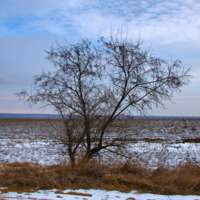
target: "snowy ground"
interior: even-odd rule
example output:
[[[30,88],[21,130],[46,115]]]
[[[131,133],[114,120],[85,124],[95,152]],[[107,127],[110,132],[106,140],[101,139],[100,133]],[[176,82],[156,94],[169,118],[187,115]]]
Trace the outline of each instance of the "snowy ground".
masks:
[[[21,162],[36,162],[42,164],[56,164],[68,159],[67,155],[63,156],[61,150],[63,145],[58,142],[52,140],[42,139],[37,139],[33,140],[27,139],[0,139],[0,162],[5,163],[18,161]],[[154,168],[160,166],[166,165],[170,166],[174,166],[178,164],[187,160],[192,160],[200,162],[200,143],[184,143],[170,144],[154,142],[155,143],[143,142],[141,141],[137,143],[132,144],[128,147],[134,154],[133,160],[139,161],[145,165]],[[105,160],[111,157],[105,155]]]
[[[56,193],[56,189],[52,190],[38,190],[37,192],[31,193],[23,193],[9,192],[5,194],[0,194],[0,199],[20,199],[27,200],[31,199],[44,200],[52,200],[56,199],[73,200],[77,199],[84,200],[110,200],[114,199],[129,200],[177,200],[200,200],[200,196],[190,195],[186,196],[176,195],[169,195],[171,196],[165,195],[145,194],[137,194],[137,191],[133,191],[129,193],[123,193],[116,191],[92,190],[94,189],[88,190],[74,190],[76,191],[69,190],[65,190],[62,194]],[[79,195],[63,194],[72,191],[73,192],[82,193]]]
[[[133,143],[127,148],[134,153],[134,159],[140,162],[145,166],[154,168],[165,165],[174,166],[180,163],[188,160],[192,160],[200,163],[200,144],[198,138],[200,138],[200,119],[189,120],[185,119],[184,120],[172,119],[158,120],[135,120],[129,130],[133,133],[138,141]],[[52,124],[56,127],[59,127],[59,120],[49,122],[44,120],[16,120],[0,119],[0,163],[20,161],[21,162],[37,162],[41,164],[50,164],[59,163],[67,160],[69,158],[63,155],[61,150],[64,148],[59,139]],[[67,200],[76,199],[93,199],[97,200],[114,199],[129,199],[144,200],[148,199],[163,200],[187,200],[200,199],[200,196],[171,196],[148,194],[136,194],[136,190],[129,193],[122,193],[115,191],[89,190],[78,190],[75,192],[84,193],[89,193],[93,197],[87,196],[60,194],[55,193],[56,190],[49,190],[47,191],[38,191],[34,193],[19,193],[12,192],[0,194],[0,199],[69,199]],[[102,159],[110,159],[109,155],[105,155]],[[183,142],[190,138],[194,142]],[[63,192],[66,193],[71,190],[68,190]]]
[[[189,160],[200,162],[200,138],[200,123],[200,119],[161,119],[145,119],[141,120],[134,120],[130,121],[130,126],[129,130],[134,136],[137,141],[130,144],[128,148],[134,154],[133,159],[148,167],[154,168],[165,165],[174,166],[180,163]],[[41,164],[53,164],[62,162],[68,160],[68,156],[62,153],[65,149],[60,142],[59,136],[55,131],[54,127],[61,127],[60,120],[56,120],[26,119],[19,120],[3,119],[0,118],[0,163],[20,161],[18,162],[37,162]],[[104,155],[100,158],[104,161],[113,158],[109,155]],[[194,142],[183,142],[188,139],[198,139]]]

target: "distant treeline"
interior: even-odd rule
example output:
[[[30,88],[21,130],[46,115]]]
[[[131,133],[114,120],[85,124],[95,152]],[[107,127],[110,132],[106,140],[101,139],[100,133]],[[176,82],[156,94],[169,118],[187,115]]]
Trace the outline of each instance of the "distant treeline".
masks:
[[[24,114],[6,113],[0,113],[0,118],[24,118],[47,119],[61,119],[61,116],[57,114]],[[150,119],[163,119],[168,118],[168,119],[172,118],[177,119],[199,119],[200,117],[184,116],[122,116],[124,115],[120,116],[119,115],[118,119]],[[81,116],[77,115],[76,115],[72,117],[76,119],[81,118]],[[68,118],[68,115],[65,115],[65,118]]]

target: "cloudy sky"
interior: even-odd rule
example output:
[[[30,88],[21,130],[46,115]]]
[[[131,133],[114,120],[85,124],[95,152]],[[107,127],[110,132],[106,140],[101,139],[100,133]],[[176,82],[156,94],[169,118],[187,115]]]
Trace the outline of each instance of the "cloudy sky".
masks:
[[[0,113],[53,113],[51,109],[40,110],[37,106],[31,108],[16,98],[15,93],[19,92],[23,89],[30,91],[32,82],[34,75],[38,75],[45,71],[52,70],[52,66],[50,62],[45,60],[46,54],[44,50],[49,50],[50,46],[55,45],[55,37],[60,44],[64,44],[65,38],[71,43],[75,43],[81,38],[86,37],[94,41],[100,33],[105,37],[109,36],[111,27],[116,30],[123,26],[126,31],[128,26],[128,34],[133,40],[137,40],[139,34],[142,40],[144,48],[151,46],[153,53],[166,60],[171,60],[180,59],[183,66],[192,68],[192,74],[194,77],[189,85],[182,88],[182,92],[174,94],[173,98],[173,102],[165,102],[166,110],[154,108],[150,115],[175,116],[200,116],[200,0],[170,0],[166,1],[160,0],[60,0],[0,0]]]

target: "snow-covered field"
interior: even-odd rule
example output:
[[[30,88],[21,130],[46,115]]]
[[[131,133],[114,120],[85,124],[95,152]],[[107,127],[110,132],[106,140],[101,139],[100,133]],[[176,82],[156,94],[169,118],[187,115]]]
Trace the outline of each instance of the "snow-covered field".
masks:
[[[133,134],[136,140],[127,147],[134,153],[133,160],[138,161],[145,166],[154,168],[165,165],[172,166],[178,165],[180,162],[184,162],[190,160],[200,162],[200,138],[200,119],[144,119],[140,120],[133,120],[129,121],[130,125],[129,131]],[[41,164],[56,164],[68,160],[68,156],[63,154],[65,147],[61,143],[59,137],[60,137],[56,132],[56,128],[61,126],[61,120],[23,119],[17,119],[13,120],[9,119],[0,119],[0,163],[20,161],[21,162],[37,162]],[[112,157],[109,155],[104,155],[100,158],[104,160],[109,159],[109,163]],[[187,140],[191,138],[191,141]]]
[[[140,120],[134,120],[130,121],[130,126],[129,131],[132,132],[136,140],[127,148],[134,153],[133,159],[148,167],[154,168],[167,165],[172,167],[177,165],[181,162],[183,163],[188,160],[192,160],[196,162],[200,163],[200,119],[144,119]],[[41,164],[51,164],[63,162],[68,159],[68,155],[63,155],[62,151],[64,148],[55,130],[60,126],[60,120],[22,119],[0,119],[0,163],[20,161],[18,162],[37,162]],[[96,199],[134,199],[138,200],[149,199],[164,200],[175,199],[179,200],[184,199],[200,199],[198,196],[171,196],[147,194],[137,194],[135,190],[130,193],[122,193],[115,191],[89,190],[75,190],[79,193],[87,193],[93,196],[86,196],[63,194],[54,193],[57,190],[49,190],[47,191],[38,191],[34,193],[23,193],[19,194],[14,192],[0,194],[0,199],[66,199]],[[110,155],[104,155],[102,159],[110,159]],[[64,191],[65,194],[72,190]]]
[[[52,200],[56,199],[73,200],[77,199],[84,200],[111,200],[115,199],[124,200],[200,200],[200,196],[190,195],[186,196],[176,195],[166,195],[146,194],[138,194],[137,191],[133,191],[129,193],[123,193],[116,191],[92,190],[94,189],[88,190],[81,190],[83,189],[73,191],[71,190],[66,190],[62,192],[64,193],[59,193],[55,192],[58,191],[55,189],[53,190],[39,190],[36,192],[30,193],[25,193],[9,192],[5,194],[0,194],[0,199],[20,199],[27,200],[31,199],[44,200]],[[69,192],[75,192],[78,194],[65,194]]]
[[[42,164],[56,164],[64,161],[68,159],[68,155],[63,155],[61,149],[64,149],[63,145],[56,141],[49,139],[37,139],[33,140],[29,139],[0,139],[0,162],[3,163],[13,162],[17,161],[22,162],[36,162]],[[187,160],[191,160],[195,161],[200,162],[200,143],[184,143],[172,144],[153,142],[155,143],[144,142],[140,141],[139,143],[132,144],[128,147],[134,154],[133,160],[140,161],[144,165],[155,168],[162,165],[174,166],[178,164]],[[105,160],[111,158],[107,155],[105,155]]]

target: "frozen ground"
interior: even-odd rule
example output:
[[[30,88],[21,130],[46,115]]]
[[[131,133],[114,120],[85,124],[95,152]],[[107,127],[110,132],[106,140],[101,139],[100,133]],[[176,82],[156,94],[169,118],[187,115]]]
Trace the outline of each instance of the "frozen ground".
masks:
[[[200,119],[145,119],[139,120],[135,119],[133,120],[129,120],[129,126],[128,130],[132,133],[135,139],[127,148],[133,153],[133,160],[137,161],[146,166],[155,168],[161,166],[174,166],[182,162],[189,160],[200,162]],[[60,136],[55,130],[62,126],[60,120],[25,119],[24,119],[0,119],[0,163],[20,161],[21,162],[37,162],[41,164],[54,164],[68,160],[68,156],[64,155],[65,148],[61,143],[59,138]],[[100,161],[111,160],[112,156],[107,154],[102,156]]]
[[[145,119],[141,120],[134,120],[130,121],[130,126],[129,131],[135,136],[135,141],[127,148],[134,153],[134,159],[149,167],[170,166],[174,166],[180,163],[189,160],[200,162],[200,119],[189,120],[185,119],[184,120],[172,119],[155,120],[151,119],[148,120]],[[51,164],[66,161],[69,157],[62,155],[63,146],[60,142],[59,136],[55,131],[60,125],[60,120],[32,120],[0,119],[0,163],[19,161],[36,162],[43,164]],[[69,200],[74,199],[90,200],[126,199],[145,200],[149,199],[153,200],[200,200],[200,196],[182,196],[178,195],[172,196],[148,194],[137,194],[135,190],[130,193],[123,193],[116,191],[88,190],[76,190],[76,192],[89,194],[93,196],[63,194],[55,193],[56,190],[47,190],[45,191],[38,191],[31,193],[15,193],[17,192],[0,193],[0,199],[44,199],[48,200],[53,199],[65,199]],[[105,155],[102,160],[110,159],[110,155]],[[64,193],[70,192],[72,190],[65,190]]]
[[[137,194],[136,190],[129,193],[123,193],[116,191],[92,190],[94,189],[88,190],[76,190],[72,192],[82,193],[81,195],[77,195],[63,194],[56,193],[57,190],[53,189],[55,190],[40,190],[36,192],[30,193],[22,193],[10,192],[2,194],[0,194],[0,199],[18,199],[29,200],[27,199],[48,200],[60,199],[71,200],[79,199],[82,200],[111,200],[115,199],[122,200],[170,200],[200,200],[200,196],[190,195],[186,196],[176,195],[169,195],[171,196],[165,195],[145,194]],[[66,190],[62,192],[65,193],[73,191],[71,190]],[[87,196],[88,193],[91,196]]]
[[[68,155],[63,155],[61,150],[65,147],[57,141],[45,139],[37,139],[33,140],[29,139],[0,139],[0,162],[3,163],[13,162],[17,161],[22,162],[36,162],[42,164],[54,164],[62,162],[68,159]],[[178,164],[187,160],[191,160],[195,161],[200,162],[200,143],[186,143],[170,144],[154,142],[151,143],[147,142],[140,141],[127,147],[134,153],[133,160],[138,161],[149,167],[156,167],[165,165],[174,166]],[[104,160],[111,159],[108,154],[103,156]]]

